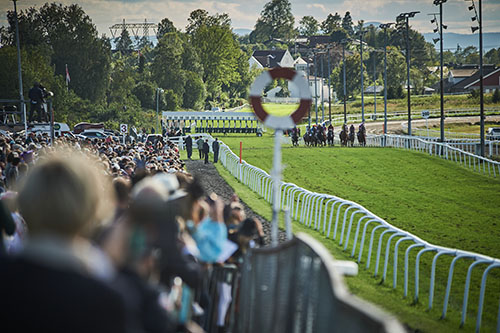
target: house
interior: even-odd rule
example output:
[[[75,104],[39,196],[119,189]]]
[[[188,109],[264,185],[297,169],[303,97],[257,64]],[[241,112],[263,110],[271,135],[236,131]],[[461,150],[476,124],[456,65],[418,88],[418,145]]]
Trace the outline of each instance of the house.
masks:
[[[454,85],[470,77],[478,71],[478,66],[476,65],[463,65],[457,68],[451,69],[450,69],[448,73],[448,80],[449,84]]]
[[[370,86],[369,86],[364,89],[364,93],[367,94],[374,94],[374,86],[372,85]],[[381,94],[383,91],[385,86],[377,85],[375,86],[375,90],[377,94]]]
[[[249,60],[249,64],[250,68],[255,68],[262,69],[267,68],[269,69],[278,67],[287,68],[294,68],[294,60],[289,51],[287,50],[261,50],[257,51],[254,51],[252,55]]]
[[[454,84],[450,81],[446,82],[445,92],[456,93],[464,93],[473,89],[479,88],[479,70],[476,68],[470,76],[463,78]],[[486,79],[488,76],[488,83],[491,84],[488,88],[484,87],[485,92],[495,89],[494,87],[499,85],[498,78],[496,82],[496,86],[494,81],[496,76],[493,72],[497,71],[499,69],[494,65],[483,65],[483,84],[486,84]],[[450,70],[451,72],[455,70]],[[471,65],[474,66],[478,67],[475,65]]]
[[[487,74],[484,73],[484,65],[483,67],[483,90],[486,94],[492,92],[496,89],[500,89],[500,67],[496,68],[492,70]],[[472,82],[464,86],[464,90],[479,89],[480,85],[479,77],[479,73],[472,78]]]
[[[305,73],[307,73],[308,68],[308,64],[302,57],[298,57],[294,62],[294,67],[297,72],[301,71]]]

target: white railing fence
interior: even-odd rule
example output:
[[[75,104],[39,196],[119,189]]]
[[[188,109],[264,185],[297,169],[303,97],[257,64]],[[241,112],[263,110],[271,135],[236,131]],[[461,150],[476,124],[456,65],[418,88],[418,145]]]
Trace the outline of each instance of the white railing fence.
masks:
[[[359,263],[366,261],[366,270],[373,269],[375,277],[382,277],[382,283],[389,280],[388,272],[392,253],[392,289],[397,287],[398,275],[403,275],[404,297],[408,296],[408,290],[412,280],[414,302],[418,302],[420,293],[420,277],[423,273],[430,281],[428,296],[428,308],[433,309],[436,284],[442,282],[442,279],[436,279],[437,260],[446,254],[453,258],[448,268],[440,266],[439,273],[447,272],[446,282],[439,289],[445,288],[442,312],[442,318],[446,317],[452,288],[459,288],[459,284],[456,280],[465,280],[460,325],[465,325],[468,309],[468,300],[471,287],[480,291],[476,316],[476,331],[480,331],[488,275],[492,269],[500,267],[500,260],[495,258],[471,252],[434,245],[410,233],[395,227],[357,203],[331,195],[308,191],[292,183],[282,182],[280,189],[281,207],[290,211],[294,219],[335,241]],[[273,197],[273,181],[268,173],[244,161],[240,165],[238,156],[232,152],[228,146],[221,143],[220,160],[224,167],[236,178],[270,203]],[[468,153],[437,143],[429,143],[419,139],[410,139],[402,137],[384,137],[371,138],[372,145],[376,140],[380,146],[385,139],[385,145],[420,150],[459,160],[464,160],[479,167],[485,167],[486,162]],[[429,253],[433,255],[431,270],[426,272],[420,272],[420,263],[423,253]],[[454,270],[458,261],[469,266],[466,276],[456,277],[454,286]],[[473,269],[482,271],[480,284],[471,286],[471,277]],[[414,264],[414,277],[410,279],[410,254],[413,249],[418,250]],[[404,263],[402,258],[398,259],[398,254],[403,251],[402,242],[408,242],[404,255]],[[500,307],[497,322],[497,329],[500,329]]]
[[[468,315],[475,309],[476,321],[476,332],[480,331],[483,314],[485,295],[492,295],[490,291],[486,294],[487,278],[492,270],[500,267],[500,259],[494,258],[476,253],[432,244],[408,232],[393,226],[364,207],[356,203],[333,195],[313,192],[291,183],[282,182],[280,188],[280,204],[282,209],[289,210],[293,219],[306,226],[335,241],[359,263],[366,262],[365,269],[373,271],[374,277],[381,277],[382,284],[389,281],[392,269],[392,288],[396,289],[398,285],[398,276],[403,276],[403,291],[405,299],[409,294],[409,290],[413,288],[413,302],[419,302],[421,278],[429,279],[428,290],[428,310],[432,309],[435,303],[435,290],[442,290],[442,302],[441,319],[446,318],[450,302],[452,287],[455,291],[463,285],[463,298],[454,297],[454,306],[461,309],[460,327],[464,325]],[[500,173],[499,163],[481,157],[443,143],[428,141],[416,137],[389,135],[367,137],[367,144],[371,146],[400,148],[416,150],[460,163],[466,167],[485,173],[493,174]],[[228,146],[221,142],[219,161],[236,178],[271,204],[273,196],[273,181],[267,172],[244,161],[240,164],[238,156],[232,152]],[[469,306],[471,290],[479,294],[477,308]],[[455,268],[460,265],[467,267],[465,276],[456,276]],[[422,265],[423,260],[422,256],[427,253],[433,257],[430,265]],[[500,306],[497,319],[497,332],[500,331]],[[209,134],[203,134],[211,143],[213,139]],[[445,255],[449,256],[451,261],[446,269],[447,260]],[[480,281],[472,274],[481,276]],[[441,257],[441,266],[437,263]],[[421,271],[427,267],[431,270]]]
[[[429,140],[419,137],[395,135],[369,135],[367,138],[367,145],[371,146],[399,148],[418,151],[432,155],[458,163],[463,167],[495,177],[500,174],[500,162],[495,161],[475,154],[478,148],[478,143],[474,140],[459,140],[445,143]],[[498,141],[489,141],[486,143],[487,153],[490,155],[498,155],[500,142]]]

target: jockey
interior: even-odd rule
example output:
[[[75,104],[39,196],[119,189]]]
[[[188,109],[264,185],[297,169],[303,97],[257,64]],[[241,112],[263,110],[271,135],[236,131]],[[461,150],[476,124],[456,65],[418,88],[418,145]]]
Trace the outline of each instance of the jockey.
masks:
[[[328,131],[332,130],[333,132],[334,128],[332,124],[331,122],[330,125],[328,127]]]
[[[353,124],[352,123],[349,129],[350,134],[351,133],[355,133],[355,128]]]

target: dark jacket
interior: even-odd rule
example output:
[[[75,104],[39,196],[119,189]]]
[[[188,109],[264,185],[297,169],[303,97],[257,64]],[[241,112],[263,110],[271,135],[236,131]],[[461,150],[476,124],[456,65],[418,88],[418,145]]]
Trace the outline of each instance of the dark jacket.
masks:
[[[43,101],[43,95],[44,97],[43,91],[40,87],[34,86],[29,90],[29,94],[28,95],[32,103],[39,103]]]
[[[64,333],[68,332],[77,333],[99,332],[106,333],[121,333],[125,331],[125,315],[123,303],[119,295],[109,287],[102,282],[76,272],[49,267],[21,257],[17,258],[6,258],[0,258],[0,295],[2,295],[0,302],[0,314],[3,332],[41,332]]]
[[[214,152],[218,152],[219,150],[220,145],[218,141],[213,141],[212,146],[212,148]]]
[[[210,152],[210,148],[207,142],[204,142],[203,147],[203,153],[209,154],[208,153]]]
[[[192,148],[193,140],[192,142],[192,138],[193,137],[189,136],[187,138],[186,136],[185,143],[187,148]]]

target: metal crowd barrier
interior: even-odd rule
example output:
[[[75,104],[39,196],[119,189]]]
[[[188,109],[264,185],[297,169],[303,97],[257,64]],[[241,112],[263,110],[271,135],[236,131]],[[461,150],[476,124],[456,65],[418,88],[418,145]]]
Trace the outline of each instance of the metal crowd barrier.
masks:
[[[374,135],[367,137],[367,145],[371,146],[392,147],[418,151],[432,155],[458,163],[467,168],[495,177],[500,173],[500,162],[495,161],[455,147],[453,146],[467,145],[467,142],[461,144],[457,142],[451,143],[444,143],[426,140],[420,137],[393,135]],[[487,145],[490,151],[498,150],[498,142],[489,141]]]
[[[406,332],[398,322],[375,307],[349,294],[340,275],[333,266],[333,258],[321,244],[309,236],[299,233],[296,238],[273,248],[263,248],[251,250],[242,266],[242,277],[234,328],[233,332],[252,333],[271,332],[276,333],[301,332]]]
[[[444,255],[452,256],[453,260],[446,270],[448,277],[444,283],[446,289],[443,302],[442,318],[446,318],[454,276],[454,270],[458,261],[469,266],[466,275],[462,277],[466,282],[464,286],[460,326],[464,325],[466,320],[469,294],[471,287],[471,277],[473,270],[482,272],[481,284],[472,288],[480,289],[476,321],[476,331],[480,331],[488,275],[494,268],[500,268],[500,260],[481,254],[441,246],[430,243],[406,231],[395,227],[357,203],[327,194],[312,192],[291,183],[282,182],[280,188],[280,203],[282,208],[289,208],[294,219],[336,241],[359,262],[366,260],[366,269],[374,269],[374,277],[382,275],[382,283],[390,279],[387,275],[391,253],[393,258],[392,288],[396,289],[398,275],[404,275],[404,296],[408,297],[410,264],[410,254],[412,250],[418,250],[414,266],[414,301],[418,303],[420,292],[420,262],[423,254],[428,253],[433,255],[430,280],[428,309],[432,309],[433,305],[435,287],[440,281],[436,279],[437,260]],[[498,163],[460,150],[441,143],[429,142],[416,138],[397,136],[376,136],[369,139],[371,145],[396,147],[419,150],[463,163],[466,166],[477,169],[493,171],[499,167]],[[227,145],[221,143],[220,160],[223,166],[236,178],[270,203],[273,196],[273,184],[270,175],[261,169],[249,164],[244,160],[240,165],[238,156],[231,151]],[[398,265],[398,250],[402,242],[410,242],[404,253],[404,266]],[[500,307],[497,322],[497,331],[500,330]],[[385,254],[381,253],[385,247]],[[382,263],[384,268],[379,269]],[[440,273],[446,268],[442,267]]]

